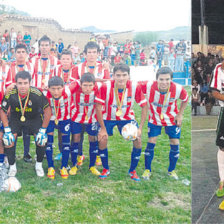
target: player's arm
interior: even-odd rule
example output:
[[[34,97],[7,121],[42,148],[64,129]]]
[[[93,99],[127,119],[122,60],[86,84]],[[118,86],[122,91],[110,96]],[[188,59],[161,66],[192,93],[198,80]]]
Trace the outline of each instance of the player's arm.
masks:
[[[9,126],[8,117],[7,119],[7,115],[1,108],[0,110],[0,114],[1,120],[3,124],[4,127],[8,127]]]
[[[138,131],[138,137],[140,137],[142,132],[143,127],[147,116],[147,114],[148,108],[146,103],[142,108],[141,117],[141,119]]]
[[[47,128],[51,117],[51,110],[50,106],[49,106],[45,108],[44,111],[44,116],[42,126],[42,128]]]
[[[212,89],[212,96],[216,99],[222,101],[224,101],[224,94],[221,94],[218,90]]]

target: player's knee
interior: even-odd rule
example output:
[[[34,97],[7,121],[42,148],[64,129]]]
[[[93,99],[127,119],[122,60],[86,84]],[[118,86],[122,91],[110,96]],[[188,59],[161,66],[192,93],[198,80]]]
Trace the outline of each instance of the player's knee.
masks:
[[[179,145],[179,139],[170,139],[170,144],[173,145]]]
[[[92,136],[90,134],[88,138],[90,142],[94,142],[97,141],[97,136]]]
[[[157,138],[158,137],[150,137],[148,140],[149,144],[150,143],[156,144]]]

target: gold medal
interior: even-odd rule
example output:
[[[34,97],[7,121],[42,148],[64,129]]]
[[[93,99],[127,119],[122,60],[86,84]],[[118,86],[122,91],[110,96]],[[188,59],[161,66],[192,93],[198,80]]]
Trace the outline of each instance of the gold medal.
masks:
[[[25,116],[21,116],[20,120],[21,122],[25,122],[26,119]]]
[[[120,117],[122,114],[122,110],[120,109],[118,109],[117,113],[116,111],[116,116]]]
[[[162,121],[164,118],[164,117],[163,113],[161,113],[160,118]]]
[[[88,116],[86,114],[85,118],[86,122],[88,120]]]
[[[58,125],[59,122],[56,118],[55,120],[55,124]]]

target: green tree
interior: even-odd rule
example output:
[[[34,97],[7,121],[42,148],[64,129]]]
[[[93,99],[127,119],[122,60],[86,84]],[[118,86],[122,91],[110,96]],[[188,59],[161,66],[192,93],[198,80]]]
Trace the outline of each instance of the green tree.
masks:
[[[155,32],[147,31],[149,32],[142,32],[136,33],[135,38],[134,36],[134,41],[139,41],[142,45],[143,47],[149,45],[153,42],[158,41],[158,34]]]

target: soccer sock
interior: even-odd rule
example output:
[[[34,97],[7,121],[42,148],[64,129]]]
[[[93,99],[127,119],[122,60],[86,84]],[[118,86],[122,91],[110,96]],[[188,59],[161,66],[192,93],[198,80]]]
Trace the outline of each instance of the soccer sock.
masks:
[[[219,149],[217,155],[218,168],[219,172],[220,181],[224,181],[224,151],[223,151]]]
[[[109,169],[108,158],[108,149],[106,148],[102,150],[100,150],[100,155],[102,163],[103,168],[108,169]]]
[[[46,146],[41,146],[43,147],[36,145],[36,152],[37,158],[37,162],[42,163],[43,159],[44,159],[44,155],[46,150]]]
[[[170,145],[169,161],[170,162],[169,165],[168,172],[170,172],[174,170],[175,170],[176,164],[179,157],[179,145]]]
[[[131,163],[130,167],[129,172],[133,172],[136,168],[140,159],[141,153],[141,149],[142,148],[138,149],[134,147],[133,148],[131,156]]]
[[[84,132],[81,132],[80,137],[80,141],[78,147],[78,154],[79,156],[83,155],[83,146],[84,136]]]
[[[3,164],[4,160],[5,154],[0,154],[0,164]]]
[[[89,168],[95,165],[96,159],[97,154],[98,156],[98,142],[96,141],[94,142],[90,142],[89,145],[89,149],[90,161]]]
[[[66,168],[68,164],[69,155],[70,151],[70,135],[62,135],[62,163],[61,168],[65,167]]]
[[[30,147],[30,136],[28,135],[23,135],[23,140],[24,152],[24,156],[28,155]]]
[[[8,158],[9,165],[13,165],[15,162],[15,145],[9,148],[4,148],[5,154]]]
[[[71,145],[71,158],[73,166],[75,166],[77,162],[78,150],[79,143],[73,142]]]
[[[145,169],[149,169],[151,173],[151,167],[152,161],[154,157],[154,150],[155,144],[153,143],[149,143],[148,141],[147,146],[145,150]]]
[[[54,136],[52,135],[48,135],[48,141],[46,149],[46,155],[48,164],[48,168],[53,167],[54,167],[54,162],[52,156],[53,158],[53,142]]]

